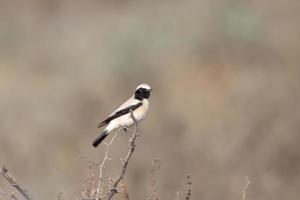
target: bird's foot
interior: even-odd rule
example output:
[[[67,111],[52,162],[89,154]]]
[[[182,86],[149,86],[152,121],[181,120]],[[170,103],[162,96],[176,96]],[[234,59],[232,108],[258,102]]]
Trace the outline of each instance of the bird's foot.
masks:
[[[124,126],[119,127],[125,131],[125,133],[127,133],[127,130],[128,128]]]

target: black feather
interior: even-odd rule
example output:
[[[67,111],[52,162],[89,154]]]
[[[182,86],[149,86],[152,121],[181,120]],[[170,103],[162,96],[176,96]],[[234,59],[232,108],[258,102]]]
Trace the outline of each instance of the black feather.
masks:
[[[134,105],[132,105],[118,111],[111,116],[106,119],[100,123],[99,123],[97,127],[99,128],[107,124],[114,119],[115,119],[121,116],[129,113],[131,109],[132,111],[136,110],[139,107],[144,103],[140,102]]]
[[[100,135],[94,140],[93,145],[95,148],[107,137],[109,133],[106,131],[105,131],[100,134],[102,135]]]

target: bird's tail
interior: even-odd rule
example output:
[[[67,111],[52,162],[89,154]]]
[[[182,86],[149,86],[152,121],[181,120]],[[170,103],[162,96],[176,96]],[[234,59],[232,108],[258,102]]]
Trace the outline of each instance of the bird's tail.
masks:
[[[93,145],[95,148],[109,135],[109,132],[106,130],[105,130],[100,134],[102,135],[100,135],[94,140]]]

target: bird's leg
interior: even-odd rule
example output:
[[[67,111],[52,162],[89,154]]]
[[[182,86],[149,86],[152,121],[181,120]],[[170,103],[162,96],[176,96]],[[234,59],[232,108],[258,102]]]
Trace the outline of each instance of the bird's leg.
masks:
[[[130,127],[126,126],[122,126],[119,128],[123,128],[123,129],[127,134],[128,129],[130,132],[134,132],[134,131],[131,127],[133,126]]]
[[[134,128],[133,130],[132,126],[128,127],[126,127],[126,130],[129,130],[130,132],[134,132]]]
[[[121,126],[121,129],[122,127],[126,134],[127,132],[127,127],[123,126]]]

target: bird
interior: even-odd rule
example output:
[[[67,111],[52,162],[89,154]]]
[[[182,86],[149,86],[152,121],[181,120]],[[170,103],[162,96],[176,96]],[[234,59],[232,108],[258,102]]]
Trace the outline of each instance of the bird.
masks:
[[[148,112],[149,104],[148,98],[150,97],[150,94],[152,90],[150,86],[147,84],[143,83],[143,84],[138,85],[135,91],[133,96],[131,97],[126,101],[102,122],[98,124],[98,128],[105,126],[107,126],[105,128],[99,136],[93,141],[93,145],[95,148],[113,131],[117,129],[122,128],[126,131],[127,128],[131,126],[135,123],[131,116],[131,111],[136,120],[137,123],[143,120]]]

